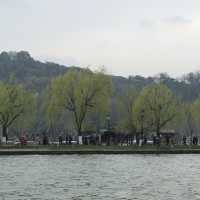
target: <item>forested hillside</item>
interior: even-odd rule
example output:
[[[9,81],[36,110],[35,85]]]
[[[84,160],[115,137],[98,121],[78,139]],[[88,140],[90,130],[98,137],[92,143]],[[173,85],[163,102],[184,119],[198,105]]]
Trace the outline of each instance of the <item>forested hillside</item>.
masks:
[[[67,71],[67,68],[64,66],[49,62],[45,63],[40,62],[33,59],[28,52],[22,51],[20,52],[2,52],[0,55],[0,80],[4,80],[2,81],[8,80],[10,75],[13,74],[18,82],[24,84],[27,88],[31,89],[35,89],[38,91],[40,91],[45,88],[51,78],[52,78]]]
[[[17,82],[25,84],[23,85],[30,89],[34,89],[39,92],[43,90],[47,85],[52,78],[57,76],[57,75],[65,73],[70,67],[65,66],[54,63],[48,62],[44,63],[36,60],[26,51],[21,51],[19,52],[2,52],[0,55],[0,80],[4,81],[8,80],[10,75],[14,73]],[[167,74],[163,73],[153,77],[148,77],[146,78],[138,75],[134,75],[134,72],[130,72],[129,78],[126,78],[118,76],[112,76],[113,84],[115,93],[121,93],[128,85],[132,85],[137,88],[140,89],[149,84],[156,82],[161,82],[168,86],[174,93],[184,101],[191,101],[198,97],[200,93],[200,72],[186,74],[186,75],[177,80],[168,76]]]

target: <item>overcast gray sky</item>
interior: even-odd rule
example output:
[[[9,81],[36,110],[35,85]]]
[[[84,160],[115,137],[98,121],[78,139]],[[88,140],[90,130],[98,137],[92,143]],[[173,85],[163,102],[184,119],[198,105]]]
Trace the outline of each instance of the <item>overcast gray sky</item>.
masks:
[[[179,76],[190,71],[200,70],[200,0],[92,0],[0,0],[0,51],[21,50],[26,50],[30,52],[32,56],[38,59],[53,61],[68,65],[78,65],[85,67],[89,65],[93,68],[104,65],[107,69],[109,73],[126,76],[139,74],[145,76],[158,74],[160,72],[166,72],[174,76]]]

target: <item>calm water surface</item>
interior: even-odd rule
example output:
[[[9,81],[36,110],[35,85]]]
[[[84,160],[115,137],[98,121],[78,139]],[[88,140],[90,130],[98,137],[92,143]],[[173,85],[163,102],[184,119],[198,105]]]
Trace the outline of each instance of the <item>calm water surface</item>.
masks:
[[[4,156],[0,157],[0,200],[66,200],[70,199],[75,200],[130,200],[134,199],[145,200],[195,200],[200,199],[200,155],[163,155],[159,156],[153,155],[83,155],[39,156]]]

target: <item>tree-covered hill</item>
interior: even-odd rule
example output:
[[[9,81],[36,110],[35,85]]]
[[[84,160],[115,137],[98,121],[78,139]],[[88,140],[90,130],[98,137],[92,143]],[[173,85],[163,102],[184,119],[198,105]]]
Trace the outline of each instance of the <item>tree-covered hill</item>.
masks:
[[[176,79],[171,77],[164,73],[159,74],[158,76],[150,77],[144,78],[146,77],[138,76],[139,75],[134,76],[130,76],[127,78],[115,76],[112,76],[113,84],[115,93],[119,93],[123,92],[123,90],[129,86],[132,86],[139,90],[140,90],[145,86],[149,85],[155,82],[160,82],[164,84],[174,93],[176,97],[182,101],[186,102],[190,102],[194,100],[200,96],[200,72],[195,72],[197,73],[190,73],[185,75],[179,79]]]
[[[24,84],[26,88],[35,90],[39,92],[43,90],[47,86],[51,79],[57,76],[66,72],[71,67],[49,62],[44,63],[36,60],[26,51],[22,51],[18,52],[2,52],[0,55],[0,80],[8,80],[11,74],[14,74],[17,82]],[[178,80],[170,77],[166,74],[162,73],[157,76],[153,77],[144,77],[136,75],[129,76],[128,78],[117,76],[112,76],[114,92],[114,96],[115,95],[121,94],[125,88],[129,86],[133,86],[139,89],[154,82],[161,82],[168,86],[172,91],[177,96],[183,101],[191,101],[197,98],[200,94],[200,72],[187,74]],[[135,72],[130,72],[133,74]]]
[[[31,89],[35,89],[38,91],[42,90],[47,84],[51,78],[52,78],[58,75],[66,72],[68,68],[64,66],[57,64],[48,62],[46,63],[41,62],[33,59],[28,52],[24,51],[19,51],[21,52],[2,52],[0,55],[0,80],[5,80],[9,79],[10,75],[14,74],[16,79],[19,83],[23,83],[27,88]]]

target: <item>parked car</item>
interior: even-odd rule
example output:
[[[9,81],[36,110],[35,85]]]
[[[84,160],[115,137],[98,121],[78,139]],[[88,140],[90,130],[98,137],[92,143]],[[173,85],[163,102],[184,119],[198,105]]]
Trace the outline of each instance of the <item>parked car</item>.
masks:
[[[16,145],[21,144],[19,140],[17,140],[13,143]]]
[[[14,141],[12,140],[7,140],[7,144],[14,144]]]
[[[147,140],[147,144],[153,144],[153,140]]]
[[[72,139],[71,144],[77,144],[79,143],[75,140],[73,140]],[[69,141],[65,141],[64,145],[65,144],[69,144]]]

